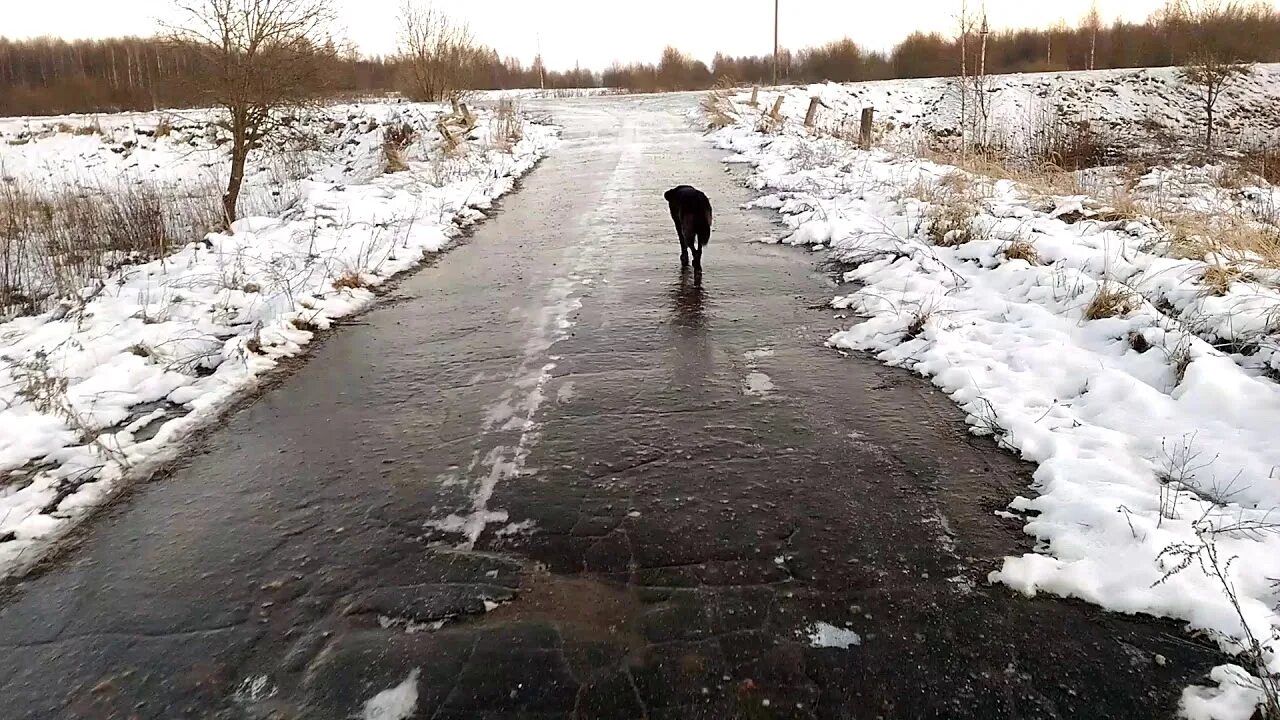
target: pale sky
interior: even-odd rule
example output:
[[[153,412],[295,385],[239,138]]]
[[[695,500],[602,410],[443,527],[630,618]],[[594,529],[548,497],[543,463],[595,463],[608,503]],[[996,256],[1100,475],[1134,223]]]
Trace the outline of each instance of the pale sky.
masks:
[[[717,49],[734,55],[771,53],[774,0],[440,0],[434,0],[437,7],[469,22],[480,41],[528,63],[540,45],[549,68],[564,69],[577,63],[600,70],[615,60],[654,62],[667,43],[709,62]],[[781,45],[796,49],[848,36],[866,48],[887,49],[914,30],[951,31],[960,0],[781,0]],[[9,7],[0,12],[0,35],[15,37],[50,35],[72,38],[133,34],[145,35],[155,30],[155,20],[170,10],[170,0],[58,0],[50,3],[2,0]],[[340,10],[339,30],[368,53],[387,53],[395,49],[395,19],[400,0],[334,0]],[[1064,18],[1071,25],[1087,13],[1092,0],[987,0],[986,6],[993,28],[1043,26]],[[1142,20],[1164,3],[1160,0],[1097,0],[1104,19]],[[981,0],[968,0],[971,6],[981,6]]]

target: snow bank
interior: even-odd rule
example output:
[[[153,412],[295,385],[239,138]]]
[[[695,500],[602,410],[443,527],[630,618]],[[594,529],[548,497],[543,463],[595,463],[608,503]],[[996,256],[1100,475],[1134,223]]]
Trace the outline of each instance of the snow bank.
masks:
[[[1178,67],[1092,71],[993,75],[987,79],[989,141],[1014,147],[1025,145],[1042,128],[1045,117],[1059,117],[1067,126],[1086,121],[1104,138],[1123,145],[1131,152],[1147,151],[1167,157],[1171,150],[1197,148],[1203,136],[1203,107],[1196,91],[1181,80]],[[783,112],[787,117],[804,118],[811,97],[820,97],[824,106],[818,113],[818,123],[830,130],[856,129],[862,107],[875,107],[878,132],[887,146],[911,147],[923,135],[942,137],[959,136],[961,95],[957,78],[926,78],[845,84],[826,83],[785,89]],[[1216,132],[1223,146],[1256,146],[1280,140],[1280,115],[1273,111],[1280,98],[1280,64],[1255,65],[1251,74],[1226,87],[1215,110],[1217,121]],[[773,91],[761,91],[761,103],[771,105],[775,97]],[[737,100],[746,101],[749,93],[739,93]],[[969,96],[971,118],[974,100]]]
[[[552,127],[527,124],[522,139],[509,149],[489,137],[489,123],[482,115],[466,156],[443,159],[429,134],[439,107],[398,105],[336,108],[308,122],[337,139],[310,157],[316,165],[297,186],[298,197],[279,217],[248,216],[236,223],[233,235],[212,234],[152,263],[128,266],[101,280],[82,309],[66,307],[0,324],[0,474],[9,476],[0,487],[0,577],[24,570],[79,519],[118,490],[122,480],[145,471],[199,425],[207,422],[283,358],[299,354],[317,331],[369,305],[375,298],[372,288],[443,249],[546,153],[557,131]],[[195,135],[150,138],[122,159],[117,132],[136,136],[130,121],[105,122],[104,134],[31,133],[27,143],[0,146],[0,164],[9,172],[31,173],[33,180],[73,165],[133,177],[160,174],[177,178],[196,171],[215,156]],[[420,124],[424,131],[405,173],[381,174],[381,132],[377,126],[395,116]],[[251,177],[270,191],[269,177],[259,164]],[[85,177],[67,170],[65,182]]]
[[[790,232],[783,242],[826,247],[850,268],[843,277],[856,290],[832,300],[833,307],[853,310],[864,319],[828,340],[833,347],[870,352],[885,362],[925,375],[963,408],[975,434],[994,435],[1003,446],[1038,464],[1028,496],[1013,498],[1009,507],[1038,541],[1035,552],[1007,559],[989,578],[1029,595],[1044,592],[1080,598],[1116,611],[1176,618],[1214,637],[1231,654],[1261,647],[1257,662],[1272,674],[1280,671],[1273,643],[1280,629],[1275,578],[1280,577],[1280,449],[1273,436],[1280,423],[1280,386],[1267,376],[1277,368],[1274,346],[1225,352],[1205,339],[1239,339],[1273,331],[1280,294],[1264,277],[1233,284],[1224,297],[1208,294],[1201,282],[1206,259],[1176,260],[1159,255],[1157,240],[1166,235],[1158,223],[1139,219],[1107,221],[1091,197],[1041,197],[1010,181],[991,181],[951,167],[880,151],[862,152],[835,138],[810,136],[797,124],[807,106],[791,93],[786,113],[794,122],[777,136],[755,132],[759,111],[736,104],[739,122],[714,134],[714,142],[754,168],[751,183],[766,194],[751,205],[779,210]],[[1211,678],[1220,687],[1188,689],[1183,706],[1189,717],[1247,718],[1260,695],[1256,680],[1235,666],[1223,666]],[[918,82],[825,88],[828,105],[861,102],[872,89],[886,97],[917,92]],[[1120,300],[1109,312],[1089,311],[1100,292]],[[953,228],[940,225],[956,207],[962,208]]]

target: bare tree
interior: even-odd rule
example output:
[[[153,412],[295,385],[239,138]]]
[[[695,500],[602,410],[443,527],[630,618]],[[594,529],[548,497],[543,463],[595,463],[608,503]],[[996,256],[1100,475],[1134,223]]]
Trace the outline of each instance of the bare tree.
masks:
[[[990,98],[987,85],[988,78],[987,71],[988,38],[990,33],[988,18],[984,9],[979,32],[981,39],[977,72],[974,78],[975,105],[977,112],[977,119],[980,123],[978,128],[981,141],[985,146],[989,138]]]
[[[1096,69],[1096,61],[1097,41],[1099,32],[1102,26],[1101,16],[1098,7],[1097,0],[1093,1],[1090,10],[1083,23],[1083,27],[1089,32],[1090,38],[1090,46],[1088,64],[1087,69],[1091,71]]]
[[[973,29],[974,20],[969,12],[967,0],[961,0],[958,21],[958,41],[960,52],[960,119],[961,149],[962,157],[966,154],[968,145],[968,38]]]
[[[1205,150],[1212,153],[1215,124],[1215,107],[1223,91],[1236,80],[1249,74],[1253,67],[1241,59],[1234,48],[1229,36],[1220,30],[1232,18],[1240,16],[1245,7],[1233,0],[1224,4],[1215,0],[1202,0],[1194,5],[1188,0],[1183,0],[1180,10],[1182,16],[1189,24],[1191,39],[1191,49],[1181,73],[1186,82],[1197,87],[1201,104],[1205,111]]]
[[[466,62],[474,52],[474,38],[468,26],[451,18],[429,3],[424,5],[416,0],[404,0],[399,17],[400,32],[399,41],[399,55],[406,72],[409,93],[414,99],[434,102],[452,97],[463,88]]]
[[[1205,139],[1205,150],[1212,153],[1215,121],[1214,110],[1221,93],[1237,78],[1245,76],[1251,72],[1251,65],[1222,56],[1212,49],[1203,48],[1194,52],[1182,70],[1182,75],[1187,82],[1197,86],[1206,120]]]
[[[192,49],[200,59],[200,70],[192,80],[208,101],[226,112],[220,124],[231,133],[231,167],[222,205],[227,230],[237,217],[237,206],[249,153],[286,129],[288,120],[281,111],[311,102],[325,93],[328,75],[338,51],[326,33],[334,16],[329,0],[180,0],[176,4],[180,20],[169,28],[174,41]]]

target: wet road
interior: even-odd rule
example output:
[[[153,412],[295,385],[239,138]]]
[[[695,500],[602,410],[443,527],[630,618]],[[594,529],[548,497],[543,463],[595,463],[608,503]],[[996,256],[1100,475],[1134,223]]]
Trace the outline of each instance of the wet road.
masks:
[[[819,307],[833,292],[815,254],[748,241],[777,233],[768,216],[735,209],[750,196],[675,112],[697,101],[691,97],[560,101],[549,107],[566,127],[566,141],[467,243],[400,284],[387,302],[316,347],[310,360],[207,436],[168,477],[141,487],[84,529],[75,548],[0,598],[0,698],[6,718],[1124,718],[1169,717],[1182,685],[1200,678],[1216,657],[1183,637],[1175,624],[1106,614],[1076,602],[1022,598],[982,580],[1001,556],[1027,548],[1016,524],[991,515],[1030,483],[1028,467],[967,436],[952,404],[915,377],[820,347],[840,321]],[[682,274],[662,191],[683,181],[707,189],[717,208],[717,224],[701,282]]]

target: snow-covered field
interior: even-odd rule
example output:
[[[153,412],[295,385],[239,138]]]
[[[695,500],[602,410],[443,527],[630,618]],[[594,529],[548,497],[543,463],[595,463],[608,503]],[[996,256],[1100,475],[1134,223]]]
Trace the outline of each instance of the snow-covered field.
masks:
[[[174,243],[171,252],[154,261],[123,266],[93,280],[73,303],[50,296],[41,312],[0,321],[0,577],[23,571],[91,509],[107,500],[130,478],[146,473],[196,427],[208,422],[283,358],[300,353],[316,332],[373,303],[375,287],[444,248],[542,158],[558,134],[555,127],[520,120],[520,138],[485,110],[460,151],[445,152],[435,129],[440,106],[397,103],[336,106],[303,114],[287,147],[254,152],[235,234],[197,234]],[[144,184],[172,197],[216,193],[226,167],[225,134],[211,125],[208,111],[0,120],[0,177],[37,193],[72,190],[90,194]],[[395,121],[418,127],[418,139],[407,149],[408,170],[384,174],[383,129]]]
[[[1151,68],[988,76],[983,89],[988,99],[984,142],[1022,148],[1036,139],[1048,121],[1056,120],[1067,126],[1087,122],[1100,137],[1123,147],[1129,153],[1169,158],[1173,152],[1198,147],[1203,139],[1203,106],[1195,88],[1186,86],[1175,68]],[[955,78],[930,78],[837,85],[832,84],[795,88],[785,95],[784,115],[803,120],[811,96],[819,97],[826,107],[818,122],[831,128],[856,130],[861,109],[868,106],[876,109],[877,132],[886,146],[904,149],[921,141],[921,135],[951,137],[959,135],[962,96],[966,98],[970,124],[979,113],[972,88],[963,95]],[[1232,81],[1216,105],[1216,130],[1224,147],[1247,148],[1273,144],[1280,139],[1280,114],[1274,110],[1280,95],[1280,65],[1257,65],[1249,76]]]
[[[1245,233],[1280,245],[1280,191],[1256,176],[1222,186],[1215,168],[1143,167],[1129,183],[1136,202],[1124,210],[1102,192],[1120,171],[1092,170],[1066,179],[1081,189],[1067,196],[1010,179],[996,179],[910,154],[906,134],[954,135],[959,122],[944,79],[787,89],[781,130],[761,120],[777,95],[762,91],[759,108],[747,105],[747,92],[720,101],[734,123],[712,137],[737,162],[752,165],[751,183],[764,194],[753,205],[777,210],[790,231],[784,242],[826,250],[845,265],[848,288],[831,306],[863,318],[828,340],[835,349],[873,353],[883,361],[928,376],[967,412],[971,427],[1039,465],[1031,488],[991,521],[1020,523],[1038,541],[1035,552],[1007,559],[989,579],[1028,594],[1044,592],[1083,599],[1116,611],[1178,618],[1239,658],[1184,694],[1183,712],[1193,718],[1248,718],[1264,695],[1262,675],[1280,673],[1280,587],[1280,384],[1280,271],[1273,256],[1214,233]],[[1194,89],[1182,86],[1172,69],[992,78],[992,114],[1011,137],[1037,102],[1053,100],[1137,146],[1200,131]],[[1222,100],[1227,135],[1242,144],[1275,142],[1280,103],[1280,66],[1264,66]],[[882,148],[863,152],[841,138],[865,102],[877,107]],[[1203,216],[1197,242],[1187,243],[1187,228],[1148,216],[1156,205]],[[824,100],[816,131],[801,125],[812,95]]]
[[[507,97],[532,99],[594,97],[599,96],[625,94],[625,90],[616,88],[598,87],[585,87],[581,88],[534,88],[480,91],[475,92],[474,96],[484,101],[491,101],[498,98]]]

